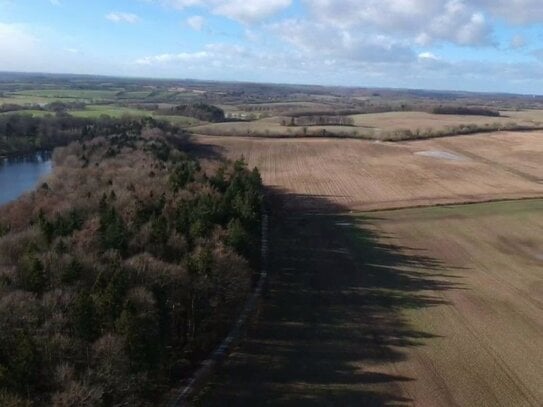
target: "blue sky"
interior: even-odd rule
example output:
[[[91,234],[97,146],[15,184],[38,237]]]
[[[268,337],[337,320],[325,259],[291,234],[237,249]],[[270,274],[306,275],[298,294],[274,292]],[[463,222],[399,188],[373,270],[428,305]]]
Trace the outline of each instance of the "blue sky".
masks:
[[[543,94],[543,0],[165,0],[0,0],[0,70],[7,70],[159,77],[360,86],[472,90]]]

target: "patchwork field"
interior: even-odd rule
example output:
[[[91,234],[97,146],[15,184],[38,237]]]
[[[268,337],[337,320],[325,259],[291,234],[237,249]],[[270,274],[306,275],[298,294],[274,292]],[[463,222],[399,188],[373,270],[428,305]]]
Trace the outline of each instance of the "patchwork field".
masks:
[[[502,117],[451,115],[441,115],[422,112],[398,112],[352,115],[353,126],[287,126],[291,119],[287,117],[276,116],[248,122],[233,122],[209,124],[193,128],[193,132],[197,134],[223,136],[295,137],[332,135],[343,137],[378,139],[395,137],[394,132],[403,131],[420,132],[424,137],[446,132],[455,133],[460,126],[473,126],[483,130],[510,126],[514,124],[522,126],[540,126],[543,122],[543,112],[538,110],[529,110],[514,112],[502,112]]]
[[[53,100],[60,99],[90,100],[113,100],[119,91],[120,90],[94,90],[84,89],[80,90],[74,89],[49,89],[45,90],[25,90],[12,93],[15,96],[21,96],[42,98],[53,99]]]
[[[52,98],[41,96],[27,95],[13,94],[9,94],[4,96],[0,96],[0,104],[11,104],[28,105],[41,104],[45,105],[55,101],[66,102],[71,102],[75,101],[71,98],[60,97],[51,99]]]
[[[196,125],[202,122],[191,117],[171,115],[159,115],[152,111],[145,110],[114,105],[87,105],[85,109],[77,110],[71,110],[67,113],[75,117],[93,119],[105,115],[115,118],[120,118],[124,116],[149,117],[152,117],[158,120],[163,120],[179,126],[186,127]],[[37,117],[41,117],[49,115],[54,115],[54,112],[43,110],[24,110],[22,111],[16,111],[0,113],[0,115],[7,115],[20,114],[31,115]]]
[[[271,280],[257,320],[240,347],[229,359],[196,404],[201,405],[252,405],[491,406],[540,406],[543,402],[543,233],[543,200],[378,212],[357,216],[309,216],[287,211],[277,216],[272,231]]]
[[[120,106],[112,105],[87,105],[84,110],[76,110],[68,112],[73,116],[77,117],[90,118],[96,118],[102,115],[107,115],[111,117],[121,117],[125,115],[138,116],[150,116],[153,114],[151,112],[134,108],[129,108]]]
[[[198,120],[190,117],[171,115],[159,115],[152,111],[113,105],[89,105],[83,110],[70,111],[69,113],[75,117],[94,118],[100,117],[102,115],[107,115],[111,117],[119,118],[126,115],[133,116],[152,117],[158,120],[162,120],[169,121],[170,123],[182,126],[190,126],[202,123]]]
[[[324,201],[327,208],[337,211],[360,211],[457,202],[474,202],[507,198],[512,199],[543,196],[543,132],[524,133],[497,133],[472,136],[463,136],[402,143],[379,143],[360,140],[326,139],[259,139],[249,138],[195,137],[198,143],[214,147],[234,159],[243,155],[250,165],[259,167],[266,185],[296,197],[287,204],[310,209],[322,210]]]

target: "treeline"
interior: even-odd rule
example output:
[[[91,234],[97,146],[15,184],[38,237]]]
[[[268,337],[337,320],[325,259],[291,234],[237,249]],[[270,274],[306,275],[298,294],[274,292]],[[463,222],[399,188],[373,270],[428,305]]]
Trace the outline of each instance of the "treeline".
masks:
[[[437,106],[430,111],[434,114],[451,115],[483,116],[496,117],[501,117],[499,110],[490,109],[483,107],[477,107],[455,106]]]
[[[8,104],[1,104],[0,107],[0,113],[4,113],[13,112],[23,111],[33,109],[31,110],[37,109],[41,109],[39,105],[24,106],[16,104],[6,103]]]
[[[159,128],[165,131],[173,130],[173,126],[165,122],[155,120],[151,118],[111,118],[106,116],[96,119],[78,118],[65,114],[48,115],[44,117],[39,117],[22,114],[11,114],[9,115],[0,115],[0,156],[29,153],[40,150],[45,150],[66,145],[75,140],[86,140],[94,137],[112,134],[121,134],[133,131],[139,131],[148,126]]]
[[[196,103],[194,104],[186,104],[180,105],[167,109],[159,109],[157,113],[161,114],[185,116],[195,118],[202,121],[213,122],[221,122],[225,121],[225,114],[223,110],[215,106],[204,103]]]
[[[543,130],[543,126],[536,124],[525,125],[512,122],[507,123],[488,123],[483,125],[473,124],[465,124],[454,126],[448,126],[442,129],[424,129],[426,130],[417,129],[413,130],[409,129],[400,129],[382,132],[376,134],[366,135],[364,138],[376,139],[384,141],[395,141],[414,140],[447,137],[461,135],[468,135],[480,133],[492,133],[502,131],[526,131]]]
[[[77,110],[86,108],[86,103],[80,102],[71,102],[67,103],[65,102],[55,101],[46,105],[34,104],[26,105],[22,105],[11,103],[5,103],[0,105],[0,113],[14,112],[21,111],[29,110],[33,110],[56,113],[64,112],[68,112],[70,110]]]
[[[257,170],[249,171],[243,161],[223,164],[213,171],[171,145],[161,130],[146,127],[140,133],[133,131],[74,144],[56,151],[54,173],[37,191],[0,210],[0,291],[0,405],[51,405],[55,406],[152,405],[194,367],[226,333],[251,287],[252,267],[258,265],[262,191],[261,179]]]
[[[349,116],[339,115],[333,115],[329,114],[327,115],[311,115],[295,117],[292,117],[288,120],[282,120],[281,124],[284,126],[328,126],[332,125],[341,126],[353,126],[354,122],[353,118]]]

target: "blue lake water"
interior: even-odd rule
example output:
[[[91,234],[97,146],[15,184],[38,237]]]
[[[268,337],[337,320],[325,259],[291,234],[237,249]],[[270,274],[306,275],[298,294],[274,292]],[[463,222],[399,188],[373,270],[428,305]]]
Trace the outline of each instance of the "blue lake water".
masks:
[[[5,158],[0,158],[0,206],[16,199],[24,193],[32,190],[37,186],[40,179],[50,173],[52,169],[51,152],[40,152],[38,153],[15,157]]]

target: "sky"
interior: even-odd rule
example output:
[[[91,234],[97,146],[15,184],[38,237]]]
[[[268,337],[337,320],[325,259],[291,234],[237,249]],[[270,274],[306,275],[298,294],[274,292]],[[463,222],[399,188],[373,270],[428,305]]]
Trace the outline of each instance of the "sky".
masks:
[[[71,73],[148,77],[353,86],[459,90],[543,94],[543,0],[55,0],[0,0],[0,71]]]

